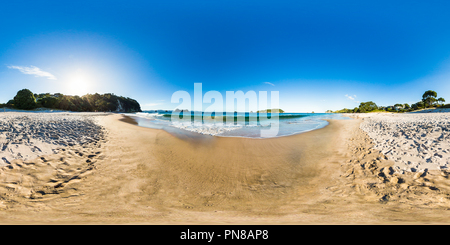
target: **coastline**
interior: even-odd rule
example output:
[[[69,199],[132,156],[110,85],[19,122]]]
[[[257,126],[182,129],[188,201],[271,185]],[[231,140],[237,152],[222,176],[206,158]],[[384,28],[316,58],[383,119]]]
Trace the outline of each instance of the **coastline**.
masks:
[[[261,127],[246,127],[238,126],[229,128],[228,126],[204,125],[200,126],[168,124],[167,122],[163,123],[159,122],[155,123],[155,120],[147,117],[137,116],[138,115],[123,114],[125,121],[144,127],[158,129],[162,129],[175,135],[187,135],[192,138],[213,136],[216,137],[250,138],[257,139],[265,139],[266,137],[258,136],[261,129]],[[301,125],[303,123],[293,122],[282,122],[285,124],[289,125],[293,124],[298,126],[295,128],[286,129],[280,121],[278,136],[268,137],[269,138],[273,138],[289,136],[303,133],[325,127],[328,123],[327,119],[337,119],[324,117],[319,119],[315,118],[313,120],[321,122],[308,123]],[[342,118],[343,120],[350,119],[349,117],[345,118]]]
[[[436,223],[449,223],[445,218],[450,206],[446,172],[406,173],[401,176],[392,171],[393,162],[386,159],[382,153],[373,149],[372,141],[360,127],[361,119],[349,120],[330,120],[328,125],[322,128],[296,135],[261,140],[248,138],[210,137],[206,140],[178,138],[163,130],[140,127],[123,121],[123,117],[118,114],[98,117],[98,122],[106,131],[104,140],[94,147],[70,146],[64,151],[39,159],[12,162],[13,169],[1,168],[0,175],[2,182],[0,188],[1,202],[0,223],[51,223],[204,224],[341,224],[415,223],[419,222]],[[27,188],[46,195],[33,199],[26,195]]]

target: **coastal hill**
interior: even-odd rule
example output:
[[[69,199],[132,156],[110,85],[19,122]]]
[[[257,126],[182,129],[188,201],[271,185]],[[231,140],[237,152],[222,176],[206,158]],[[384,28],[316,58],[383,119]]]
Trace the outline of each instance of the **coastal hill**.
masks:
[[[5,104],[0,104],[0,108],[7,107],[17,109],[30,110],[38,108],[43,108],[64,110],[82,112],[137,112],[141,112],[140,104],[136,100],[126,97],[118,96],[112,93],[100,94],[97,93],[93,94],[89,94],[82,96],[76,96],[66,95],[59,93],[52,94],[48,93],[34,94],[28,89],[23,89],[18,92],[16,96]]]

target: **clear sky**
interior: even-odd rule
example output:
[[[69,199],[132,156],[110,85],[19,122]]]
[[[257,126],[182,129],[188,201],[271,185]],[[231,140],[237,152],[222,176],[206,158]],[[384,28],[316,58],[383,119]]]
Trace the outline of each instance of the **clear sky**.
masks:
[[[424,91],[431,89],[450,102],[450,1],[321,1],[262,1],[215,1],[207,0],[171,1],[38,1],[3,1],[0,8],[0,102],[6,103],[19,89],[27,88],[36,93],[44,92],[82,95],[88,93],[112,93],[136,99],[143,109],[171,109],[178,105],[170,103],[172,94],[178,90],[185,90],[193,95],[194,83],[203,83],[203,91],[216,90],[225,95],[225,91],[279,91],[281,108],[290,112],[323,112],[328,109],[352,108],[366,101],[373,101],[379,105],[392,105],[396,103],[413,103],[419,101]]]

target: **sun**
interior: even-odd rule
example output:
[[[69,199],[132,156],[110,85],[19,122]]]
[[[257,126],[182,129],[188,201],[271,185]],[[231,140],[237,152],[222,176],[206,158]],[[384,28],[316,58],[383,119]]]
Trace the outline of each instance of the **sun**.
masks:
[[[68,90],[67,94],[74,95],[82,96],[87,94],[89,91],[91,87],[93,81],[92,80],[89,76],[81,71],[77,71],[76,73],[72,75],[69,79],[67,88]]]

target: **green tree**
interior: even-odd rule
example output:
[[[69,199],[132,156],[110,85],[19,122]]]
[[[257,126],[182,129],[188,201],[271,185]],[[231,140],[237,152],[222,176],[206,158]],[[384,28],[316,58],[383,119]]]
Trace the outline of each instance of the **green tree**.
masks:
[[[23,90],[18,91],[17,95],[14,98],[14,106],[18,109],[23,109],[28,110],[35,109],[37,105],[36,100],[34,95],[30,90],[26,89],[21,89]]]
[[[422,101],[426,104],[425,105],[431,106],[434,102],[436,102],[437,93],[435,91],[429,90],[425,92],[422,97]]]
[[[398,103],[394,105],[394,109],[399,110],[397,109],[402,109],[403,108],[403,104],[398,104]],[[399,108],[400,107],[402,108]]]
[[[444,99],[441,97],[437,99],[438,103],[442,105],[445,103],[445,99]]]
[[[9,107],[14,107],[14,100],[9,100],[6,105]]]
[[[50,94],[49,93],[33,94],[28,90],[23,91],[19,91],[14,100],[10,100],[5,106],[14,107],[22,109],[32,109],[41,106],[46,108],[76,111],[111,111],[130,112],[140,112],[141,110],[139,103],[133,99],[115,95],[110,93],[101,95],[97,93],[93,94],[88,94],[81,97],[79,96],[75,96],[65,95],[60,93]],[[27,97],[30,99],[28,101],[24,102]],[[15,105],[19,103],[19,108]]]
[[[58,102],[58,100],[54,97],[49,96],[47,97],[41,98],[40,100],[41,106],[45,107],[46,108],[56,108],[56,106]]]
[[[358,109],[358,112],[363,113],[373,111],[377,109],[378,109],[378,107],[374,102],[370,101],[368,102],[361,102]]]
[[[417,109],[421,109],[425,107],[425,103],[422,101],[420,101],[412,105],[412,109],[417,110]]]

